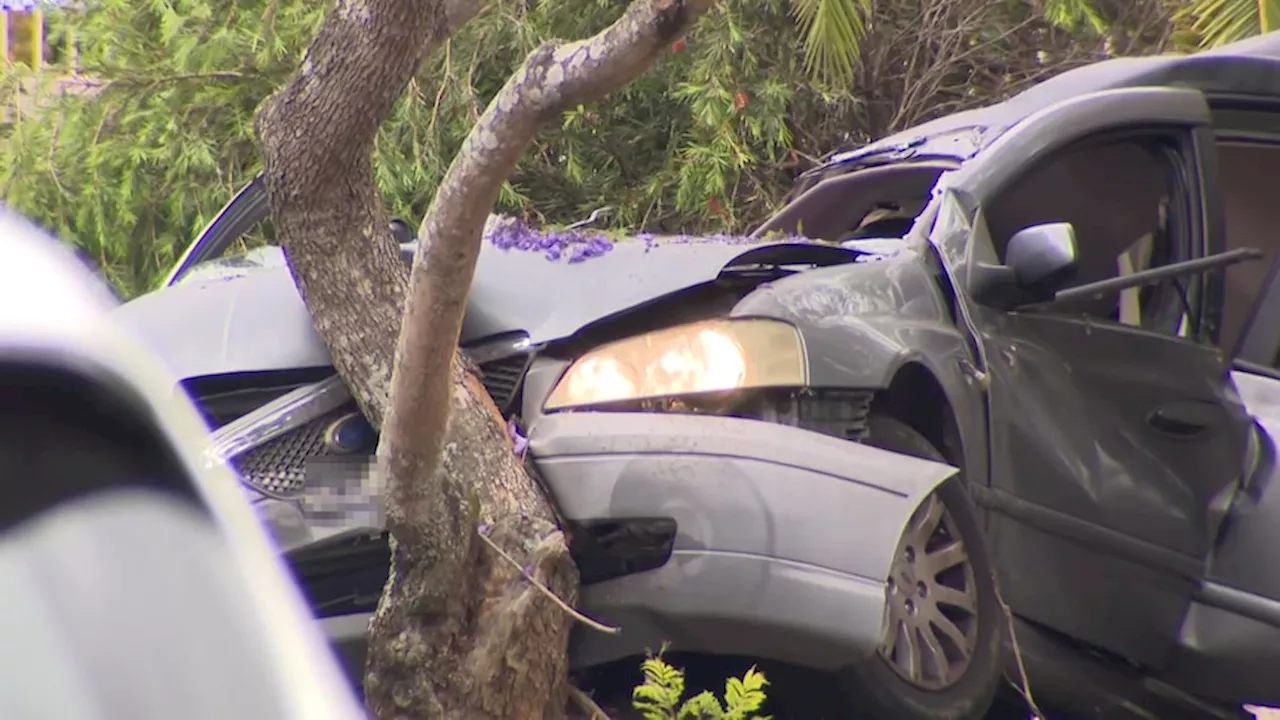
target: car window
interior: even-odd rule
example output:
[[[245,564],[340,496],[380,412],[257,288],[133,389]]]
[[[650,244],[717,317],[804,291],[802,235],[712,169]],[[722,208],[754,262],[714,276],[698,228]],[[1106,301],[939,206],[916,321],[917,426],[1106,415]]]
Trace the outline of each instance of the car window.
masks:
[[[1250,247],[1263,251],[1264,259],[1259,262],[1241,263],[1227,268],[1223,294],[1223,315],[1220,333],[1220,347],[1229,352],[1234,351],[1272,269],[1280,257],[1280,204],[1276,200],[1274,188],[1275,178],[1280,177],[1280,143],[1218,141],[1218,165],[1226,231],[1225,248],[1229,250]]]
[[[986,210],[988,224],[997,254],[1002,260],[1010,238],[1020,230],[1041,223],[1068,222],[1074,226],[1080,266],[1073,285],[1096,282],[1191,258],[1193,250],[1187,203],[1179,190],[1180,162],[1174,141],[1157,136],[1140,136],[1071,146],[1046,158],[1003,191]],[[1089,297],[1048,307],[1044,312],[1078,315],[1184,336],[1191,325],[1189,294],[1195,281],[1183,279]]]

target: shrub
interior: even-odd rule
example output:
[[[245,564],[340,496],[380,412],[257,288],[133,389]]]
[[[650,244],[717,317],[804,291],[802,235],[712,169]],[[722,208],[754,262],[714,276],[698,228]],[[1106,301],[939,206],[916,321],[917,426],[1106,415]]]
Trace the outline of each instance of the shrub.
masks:
[[[767,717],[755,714],[763,707],[766,698],[765,687],[767,683],[765,676],[752,667],[741,678],[731,677],[726,682],[723,700],[710,691],[704,691],[685,700],[685,679],[683,671],[668,664],[659,656],[644,660],[642,667],[645,681],[633,690],[633,707],[642,714],[645,720],[771,720]]]

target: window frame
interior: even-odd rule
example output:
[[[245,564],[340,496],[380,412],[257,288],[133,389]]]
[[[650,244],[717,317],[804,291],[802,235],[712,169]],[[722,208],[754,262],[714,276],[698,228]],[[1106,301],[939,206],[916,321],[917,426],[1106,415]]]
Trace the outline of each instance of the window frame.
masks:
[[[1194,128],[1183,125],[1140,124],[1100,131],[1080,137],[1057,148],[1032,162],[989,191],[981,212],[988,218],[987,229],[991,252],[1000,263],[1008,238],[999,239],[991,231],[989,219],[996,204],[1009,189],[1026,181],[1028,176],[1058,161],[1065,156],[1083,150],[1128,142],[1157,145],[1165,176],[1169,203],[1166,226],[1176,229],[1173,258],[1152,267],[1208,256],[1211,247],[1203,211],[1203,200],[1198,182],[1199,156]],[[1205,276],[1201,274],[1181,279],[1184,305],[1175,293],[1170,303],[1161,303],[1163,312],[1179,304],[1187,317],[1185,335],[1178,332],[1179,323],[1172,331],[1148,326],[1145,307],[1142,312],[1143,322],[1139,327],[1095,314],[1057,312],[1052,302],[1038,306],[1033,310],[1039,314],[1058,316],[1083,316],[1100,324],[1158,333],[1201,344],[1209,342],[1204,338],[1205,294]],[[1174,283],[1153,286],[1161,292]]]
[[[1252,307],[1248,311],[1242,328],[1232,347],[1223,349],[1232,359],[1250,365],[1280,370],[1280,253],[1265,273]],[[1213,137],[1215,159],[1221,144],[1241,146],[1264,146],[1273,150],[1280,148],[1280,132],[1273,129],[1265,129],[1264,120],[1268,118],[1273,126],[1280,113],[1280,104],[1274,104],[1270,112],[1260,110],[1233,108],[1231,112],[1215,113],[1215,126],[1222,118],[1231,118],[1236,121],[1227,127],[1216,127]],[[1226,183],[1219,173],[1218,183],[1221,188]]]

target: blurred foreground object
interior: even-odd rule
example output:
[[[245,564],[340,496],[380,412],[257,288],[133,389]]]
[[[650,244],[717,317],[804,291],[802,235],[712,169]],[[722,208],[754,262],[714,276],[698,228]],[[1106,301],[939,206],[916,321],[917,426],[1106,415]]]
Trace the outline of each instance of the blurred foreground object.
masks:
[[[231,471],[203,458],[204,425],[184,394],[173,393],[174,380],[150,355],[118,332],[106,315],[116,302],[104,285],[70,251],[16,215],[0,207],[0,493],[0,637],[0,717],[78,719],[267,718],[320,720],[364,717]]]

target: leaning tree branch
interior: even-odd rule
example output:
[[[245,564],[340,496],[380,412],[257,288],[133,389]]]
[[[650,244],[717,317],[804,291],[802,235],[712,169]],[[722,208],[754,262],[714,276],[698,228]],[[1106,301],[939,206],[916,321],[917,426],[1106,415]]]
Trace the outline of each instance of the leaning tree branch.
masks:
[[[571,106],[593,101],[623,86],[649,69],[663,51],[712,5],[713,0],[636,0],[614,24],[590,39],[563,44],[546,43],[532,53],[489,105],[449,168],[421,225],[391,392],[397,400],[383,427],[383,447],[390,466],[390,496],[403,515],[394,529],[403,538],[415,533],[413,519],[460,512],[460,508],[440,507],[441,495],[433,485],[412,480],[433,475],[443,444],[452,380],[456,374],[453,348],[459,335],[468,291],[478,258],[483,228],[504,183],[542,123]]]
[[[262,155],[275,228],[296,284],[338,369],[364,413],[378,426],[387,406],[392,361],[409,274],[395,245],[372,176],[372,150],[378,129],[424,59],[488,3],[484,0],[340,0],[322,22],[301,63],[287,85],[262,104],[254,120]],[[358,319],[326,309],[352,305],[363,308]]]
[[[668,46],[711,6],[712,0],[635,0],[613,25],[588,40],[563,44],[547,43],[532,53],[489,105],[447,171],[421,229],[391,378],[391,404],[384,420],[379,451],[387,483],[387,525],[393,538],[392,575],[374,621],[366,687],[370,705],[379,717],[419,716],[453,718],[555,718],[563,715],[567,698],[566,651],[572,618],[561,606],[577,600],[577,574],[550,504],[526,474],[507,442],[500,414],[458,359],[456,346],[485,225],[505,181],[541,124],[570,107],[611,93],[648,69]],[[489,549],[476,539],[475,523],[488,525]],[[548,598],[538,585],[560,595],[560,603]],[[508,558],[523,561],[523,571]]]

